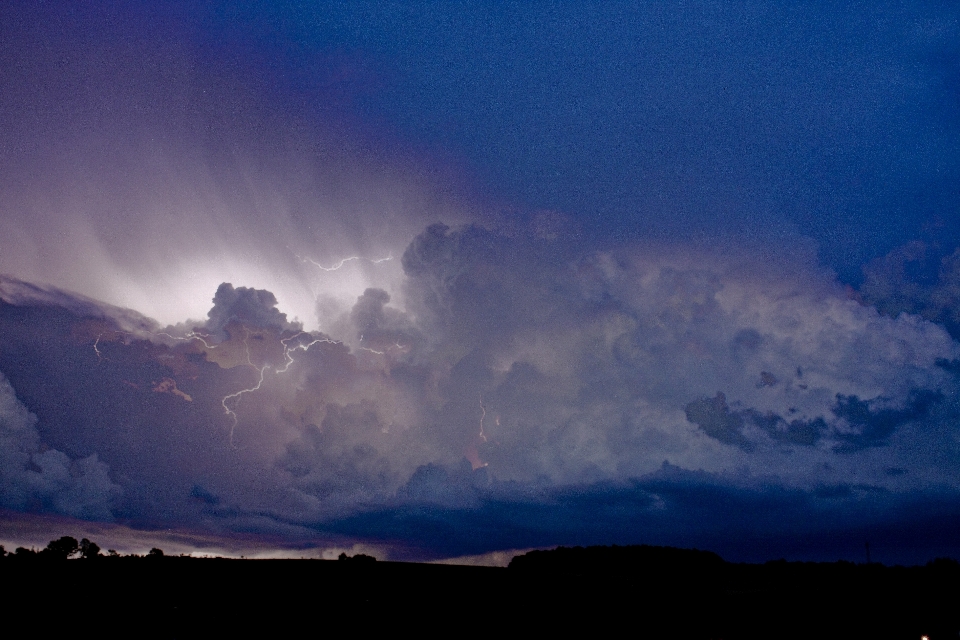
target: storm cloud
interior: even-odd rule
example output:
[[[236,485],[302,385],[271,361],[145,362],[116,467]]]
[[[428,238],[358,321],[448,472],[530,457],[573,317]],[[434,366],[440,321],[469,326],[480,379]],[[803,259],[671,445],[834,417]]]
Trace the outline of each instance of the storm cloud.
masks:
[[[960,359],[960,347],[941,326],[905,312],[893,319],[862,303],[801,256],[773,264],[733,251],[635,246],[606,252],[581,252],[561,237],[545,237],[534,228],[524,231],[435,224],[421,232],[403,253],[403,310],[383,290],[367,289],[338,321],[343,335],[308,332],[286,321],[271,293],[225,283],[217,290],[206,325],[129,332],[106,306],[97,315],[35,295],[6,296],[2,309],[4,335],[20,337],[0,343],[0,368],[8,377],[8,432],[27,434],[4,444],[18,471],[5,476],[5,504],[31,508],[18,494],[38,438],[49,442],[61,467],[77,456],[78,478],[100,477],[100,515],[144,522],[175,522],[308,537],[321,532],[343,534],[391,513],[426,513],[450,523],[501,518],[497,512],[538,507],[567,523],[568,492],[604,495],[622,485],[633,498],[611,499],[610,527],[625,509],[635,518],[691,518],[700,507],[665,501],[664,468],[698,474],[734,493],[772,487],[798,498],[801,511],[824,500],[860,500],[860,492],[903,498],[930,485],[951,493],[960,490],[951,469],[958,457],[956,375],[942,363]],[[477,553],[536,540],[579,541],[572,523],[531,537],[509,519],[488,545],[467,541],[442,553]],[[428,556],[440,553],[440,537],[391,530]],[[60,513],[87,513],[82,491],[60,497]],[[824,487],[863,487],[839,496]]]

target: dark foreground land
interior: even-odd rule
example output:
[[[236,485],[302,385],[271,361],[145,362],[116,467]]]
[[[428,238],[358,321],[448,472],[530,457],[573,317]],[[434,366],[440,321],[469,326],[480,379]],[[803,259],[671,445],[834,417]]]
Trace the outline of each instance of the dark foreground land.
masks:
[[[228,632],[251,638],[307,631],[313,636],[383,632],[454,636],[562,633],[564,637],[584,633],[592,637],[705,638],[960,638],[960,563],[942,559],[921,567],[886,567],[878,564],[773,562],[761,565],[730,564],[711,553],[658,547],[595,547],[536,552],[514,559],[509,569],[366,561],[196,559],[181,557],[126,557],[49,561],[0,561],[0,601],[7,624],[25,620],[39,637],[50,637],[54,628],[102,637],[221,637]]]

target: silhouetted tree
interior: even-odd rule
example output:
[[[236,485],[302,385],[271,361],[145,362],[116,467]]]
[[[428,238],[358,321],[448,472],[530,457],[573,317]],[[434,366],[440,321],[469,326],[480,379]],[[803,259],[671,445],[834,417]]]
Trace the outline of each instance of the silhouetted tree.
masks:
[[[85,538],[83,538],[80,543],[79,549],[80,557],[86,559],[91,559],[100,557],[101,548],[97,544]]]
[[[158,558],[164,556],[164,552],[160,549],[155,547],[148,552],[147,557]]]
[[[52,559],[59,559],[66,560],[72,555],[80,551],[80,546],[78,542],[75,538],[68,536],[64,536],[56,540],[50,542],[41,554]]]
[[[29,549],[23,547],[19,547],[15,549],[14,556],[19,559],[31,558],[37,555],[37,553],[35,550]]]
[[[377,558],[364,554],[357,554],[350,559],[354,561],[365,562],[375,562]]]
[[[341,553],[338,557],[338,561],[348,561],[371,562],[375,562],[376,558],[375,557],[363,554],[358,554],[354,556],[349,556],[345,553]]]

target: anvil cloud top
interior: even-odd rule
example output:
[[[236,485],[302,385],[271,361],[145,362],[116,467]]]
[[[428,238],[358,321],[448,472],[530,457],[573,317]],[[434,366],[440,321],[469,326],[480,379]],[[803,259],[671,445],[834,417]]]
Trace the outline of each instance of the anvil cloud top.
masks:
[[[874,3],[867,7],[759,2],[456,4],[343,3],[334,8],[285,4],[187,3],[174,8],[11,3],[0,8],[0,499],[7,533],[27,521],[110,523],[269,547],[361,545],[393,558],[441,558],[557,544],[646,543],[709,547],[732,559],[859,557],[866,538],[879,560],[909,562],[960,553],[960,93],[960,10],[952,3]]]

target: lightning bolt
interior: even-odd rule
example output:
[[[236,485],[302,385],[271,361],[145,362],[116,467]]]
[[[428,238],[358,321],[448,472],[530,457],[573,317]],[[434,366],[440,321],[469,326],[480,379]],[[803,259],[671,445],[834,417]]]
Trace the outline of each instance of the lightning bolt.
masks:
[[[249,330],[246,330],[244,341],[248,364],[259,371],[259,380],[256,386],[227,395],[222,399],[221,403],[227,415],[231,416],[233,423],[230,433],[230,441],[232,446],[234,430],[237,424],[237,414],[227,405],[227,401],[233,398],[239,399],[243,394],[258,390],[264,381],[264,374],[269,365],[259,368],[253,364],[248,344]],[[198,340],[208,349],[216,349],[219,345],[206,342],[212,336],[191,331],[183,337],[175,336],[166,332],[148,332],[154,336],[163,336],[176,341],[188,341]],[[98,364],[104,359],[98,347],[103,334],[100,333],[94,343],[93,348],[98,358]],[[284,354],[288,361],[281,371],[285,371],[293,361],[289,354],[290,351],[301,347],[289,348],[284,342],[285,350]],[[305,348],[308,348],[320,340],[316,340]],[[130,335],[129,332],[118,332]]]
[[[346,263],[356,261],[364,261],[375,265],[392,260],[393,256],[389,254],[385,258],[373,259],[360,256],[353,256],[342,259],[332,266],[327,267],[309,258],[303,257],[295,254],[295,257],[302,262],[312,264],[321,270],[327,272],[337,271],[343,267]]]
[[[481,391],[479,395],[479,404],[481,411],[479,422],[479,439],[470,443],[464,451],[464,455],[470,463],[473,470],[475,471],[481,468],[488,466],[488,463],[484,462],[480,459],[478,448],[480,442],[487,442],[487,438],[484,429],[484,421],[486,413]]]
[[[206,348],[211,349],[215,349],[218,345],[214,344],[212,345],[207,342],[206,339],[212,336],[201,334],[195,331],[191,331],[184,336],[186,337],[177,337],[165,332],[156,333],[152,335],[165,336],[177,341],[188,341],[197,340],[203,343]]]
[[[97,337],[93,345],[93,348],[98,358],[98,366],[102,362],[103,358],[101,353],[98,347],[99,342],[102,336],[102,333],[97,336]]]
[[[265,372],[269,367],[269,364],[258,368],[252,361],[248,340],[251,332],[244,326],[245,335],[243,341],[247,358],[247,364],[259,372],[259,379],[257,383],[254,387],[243,389],[231,394],[226,395],[221,402],[226,414],[231,417],[233,423],[230,430],[230,444],[234,447],[234,432],[238,422],[238,417],[235,411],[226,404],[229,399],[237,398],[235,408],[238,408],[242,395],[254,392],[260,389],[264,380]]]
[[[338,344],[343,344],[339,341],[333,340],[326,338],[317,338],[305,344],[299,341],[296,346],[290,347],[287,342],[296,339],[303,335],[311,335],[306,332],[300,332],[294,336],[280,340],[284,347],[284,355],[286,362],[282,368],[275,369],[275,374],[285,373],[289,367],[294,362],[294,358],[290,354],[292,352],[301,350],[306,352],[314,345],[319,343]]]
[[[224,396],[221,401],[225,414],[231,417],[230,444],[234,445],[234,432],[238,422],[236,410],[243,395],[257,391],[261,388],[265,380],[266,372],[272,367],[268,364],[259,367],[253,363],[249,344],[250,330],[244,326],[245,334],[243,341],[246,354],[246,364],[258,372],[258,379],[255,385]],[[301,340],[301,336],[312,336],[308,332],[302,331],[294,335],[280,340],[283,347],[284,363],[281,367],[274,367],[273,372],[277,375],[286,373],[295,360],[292,354],[298,351],[305,352],[318,343],[341,344],[343,342],[326,338],[315,338],[306,342]],[[163,336],[172,340],[188,342],[196,340],[202,343],[206,349],[216,349],[220,344],[207,342],[212,336],[195,331],[191,331],[181,338],[165,332],[147,332],[154,336]],[[103,335],[102,331],[97,337],[92,346],[98,358],[98,364],[107,359],[98,348]],[[117,333],[132,335],[129,331],[118,331]],[[384,354],[370,349],[364,349],[375,353]],[[397,343],[397,348],[403,348]],[[290,344],[295,340],[297,344]],[[237,400],[229,404],[230,400]]]
[[[482,392],[479,396],[479,405],[481,409],[481,415],[479,424],[480,428],[479,437],[483,442],[487,442],[487,438],[484,431],[483,424],[486,413],[483,403],[482,396]]]
[[[360,344],[358,345],[358,349],[372,353],[378,355],[386,355],[391,349],[395,348],[402,351],[404,347],[398,342],[400,341],[395,341],[394,345],[387,347],[386,351],[380,351],[370,348],[362,346],[364,337],[361,333],[360,338]]]
[[[268,366],[264,366],[259,369],[259,380],[255,386],[247,389],[243,389],[234,393],[228,395],[223,398],[221,403],[224,409],[226,414],[232,418],[233,423],[230,430],[230,444],[234,447],[234,432],[238,422],[238,417],[235,411],[231,409],[227,404],[228,400],[235,398],[237,399],[235,407],[239,407],[240,398],[243,394],[253,392],[259,390],[264,380],[264,374]]]
[[[260,389],[265,379],[266,371],[271,368],[269,364],[258,368],[252,361],[248,341],[250,334],[249,329],[245,329],[244,344],[247,356],[247,364],[259,372],[259,379],[255,385],[224,396],[221,402],[226,414],[231,417],[233,423],[230,430],[230,444],[234,447],[234,434],[238,421],[238,416],[235,410],[239,407],[241,397],[245,394],[254,392]],[[274,375],[284,374],[295,361],[291,353],[298,351],[307,351],[317,343],[341,344],[341,342],[327,338],[317,338],[306,343],[299,341],[294,347],[287,343],[310,333],[302,332],[295,335],[280,341],[284,348],[284,366],[273,368]],[[228,406],[227,401],[236,399],[233,410]]]
[[[99,333],[92,346],[95,353],[98,359],[98,365],[105,360],[111,360],[102,354],[102,353],[99,349],[99,343],[105,333],[120,335],[132,336],[137,334],[128,331],[114,330]]]
[[[215,349],[219,345],[207,343],[207,339],[212,336],[202,334],[192,330],[183,337],[178,337],[165,332],[145,332],[152,336],[163,336],[176,341],[188,341],[197,340],[203,343],[207,349]],[[105,332],[101,332],[97,337],[93,344],[93,348],[98,358],[98,364],[104,360],[108,360],[99,349],[99,343]],[[128,331],[110,331],[112,333],[130,336],[137,335]]]

